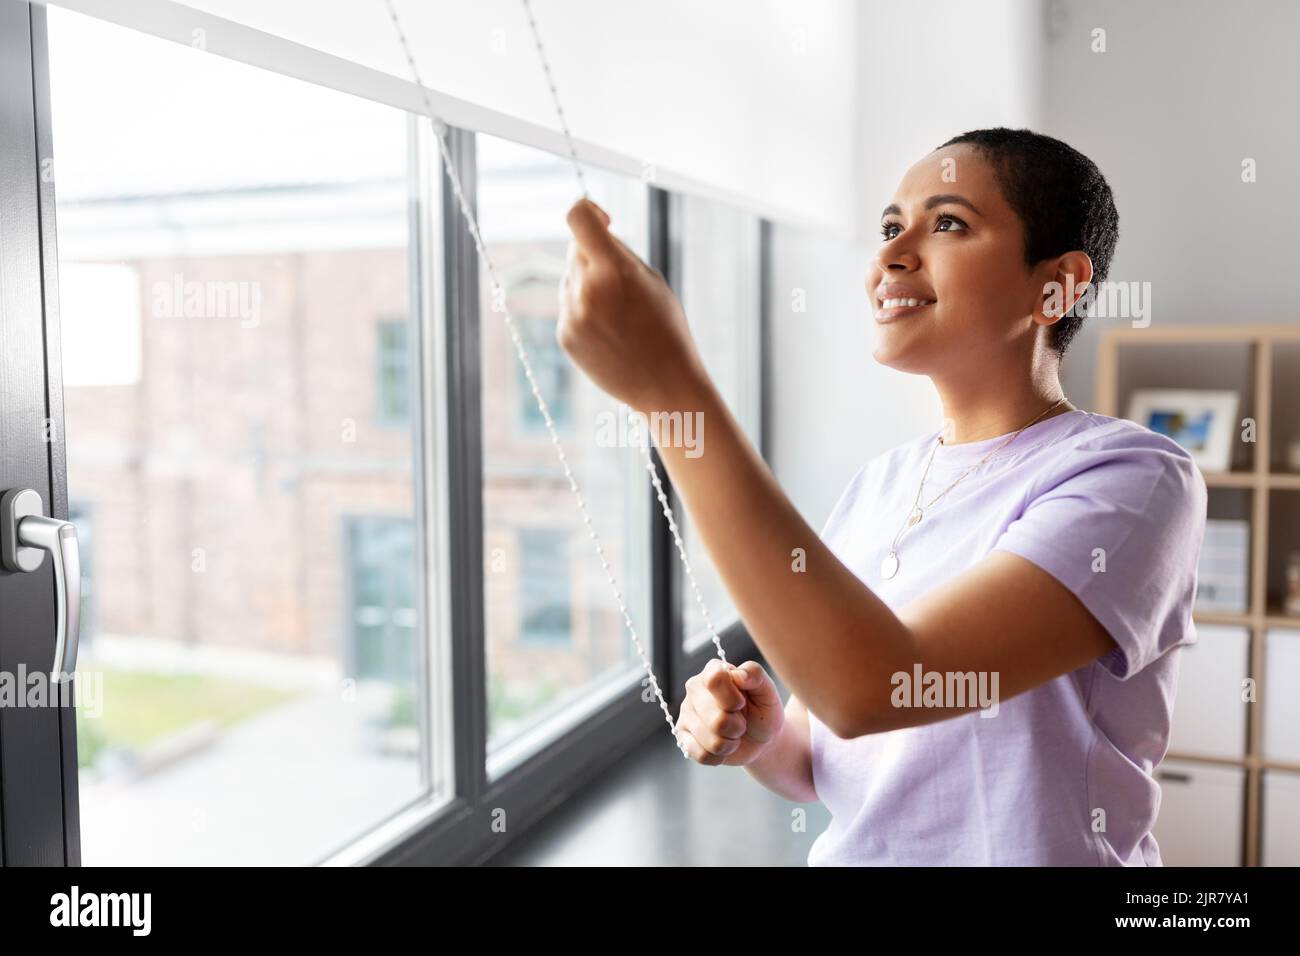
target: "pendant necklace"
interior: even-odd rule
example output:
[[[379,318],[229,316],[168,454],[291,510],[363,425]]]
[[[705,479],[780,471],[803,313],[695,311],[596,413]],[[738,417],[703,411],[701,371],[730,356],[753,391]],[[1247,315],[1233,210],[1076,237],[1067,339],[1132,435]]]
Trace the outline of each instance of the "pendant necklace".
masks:
[[[1021,432],[1067,400],[1062,397],[1015,432],[976,464],[970,467],[938,495],[923,507],[920,503],[925,481],[939,445],[944,443],[942,433],[935,442],[923,473],[912,508],[895,537],[888,553],[881,563],[881,576],[885,579],[892,579],[899,570],[898,546],[902,536],[922,520],[924,513],[956,486],[962,480],[985,463],[995,454],[1016,438]]]

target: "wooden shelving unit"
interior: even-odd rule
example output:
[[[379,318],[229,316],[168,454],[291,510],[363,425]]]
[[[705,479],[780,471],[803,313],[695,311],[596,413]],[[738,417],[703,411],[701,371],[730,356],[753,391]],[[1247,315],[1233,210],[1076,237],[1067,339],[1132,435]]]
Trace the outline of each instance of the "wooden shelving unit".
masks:
[[[1179,326],[1175,327],[1115,328],[1104,333],[1097,360],[1096,409],[1099,414],[1123,418],[1121,370],[1121,353],[1130,349],[1157,349],[1188,345],[1235,346],[1250,350],[1250,381],[1241,395],[1257,425],[1252,468],[1221,473],[1204,473],[1207,488],[1239,489],[1251,492],[1249,579],[1249,609],[1245,614],[1194,612],[1194,620],[1206,624],[1238,626],[1249,630],[1249,673],[1258,688],[1265,688],[1265,632],[1272,627],[1300,629],[1300,616],[1286,615],[1268,602],[1270,506],[1274,491],[1300,491],[1300,474],[1273,469],[1274,414],[1283,410],[1274,408],[1275,353],[1278,347],[1300,347],[1300,325]],[[1244,769],[1246,778],[1244,852],[1244,866],[1257,866],[1260,862],[1262,775],[1267,769],[1300,772],[1300,764],[1265,759],[1263,752],[1263,708],[1257,703],[1248,707],[1246,753],[1241,759],[1189,752],[1169,752],[1168,758]],[[1287,411],[1300,417],[1299,407]],[[1199,387],[1181,382],[1176,387]],[[1164,387],[1162,383],[1152,383],[1149,387]]]

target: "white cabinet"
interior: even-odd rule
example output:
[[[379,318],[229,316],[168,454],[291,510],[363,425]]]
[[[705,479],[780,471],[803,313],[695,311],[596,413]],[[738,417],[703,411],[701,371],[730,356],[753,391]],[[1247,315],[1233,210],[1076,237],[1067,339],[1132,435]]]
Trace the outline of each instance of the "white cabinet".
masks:
[[[1270,770],[1263,773],[1263,795],[1261,848],[1262,852],[1262,864],[1266,866],[1300,866],[1300,774],[1282,771]]]
[[[1300,693],[1296,692],[1300,684],[1300,630],[1285,628],[1272,628],[1266,632],[1264,682],[1261,691],[1264,710],[1263,749],[1266,759],[1300,764]]]
[[[1249,674],[1249,633],[1246,628],[1197,624],[1197,643],[1179,649],[1179,675],[1169,745],[1170,751],[1236,758],[1244,756],[1246,749],[1247,706],[1242,699],[1242,682]]]
[[[1165,760],[1154,772],[1162,791],[1160,811],[1153,831],[1165,866],[1240,866],[1242,862],[1242,846],[1245,773],[1242,769],[1171,760]]]

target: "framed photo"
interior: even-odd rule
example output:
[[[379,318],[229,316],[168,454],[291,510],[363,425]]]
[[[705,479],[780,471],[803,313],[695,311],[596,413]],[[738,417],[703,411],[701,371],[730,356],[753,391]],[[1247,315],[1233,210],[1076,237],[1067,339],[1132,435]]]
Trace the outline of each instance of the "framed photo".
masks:
[[[1213,472],[1229,471],[1231,463],[1232,439],[1235,432],[1239,397],[1238,392],[1227,390],[1137,389],[1131,396],[1128,415],[1129,419],[1176,441],[1185,448],[1202,471]]]

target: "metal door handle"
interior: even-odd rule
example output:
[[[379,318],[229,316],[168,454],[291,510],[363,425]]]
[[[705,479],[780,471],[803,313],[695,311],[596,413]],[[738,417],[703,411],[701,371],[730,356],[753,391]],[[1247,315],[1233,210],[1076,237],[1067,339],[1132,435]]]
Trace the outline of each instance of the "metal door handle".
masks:
[[[7,571],[32,572],[41,567],[46,551],[51,555],[55,580],[56,602],[55,648],[51,678],[56,683],[67,681],[75,669],[79,642],[81,583],[78,543],[75,526],[69,522],[44,516],[40,495],[32,489],[8,490],[0,498],[0,562]]]

